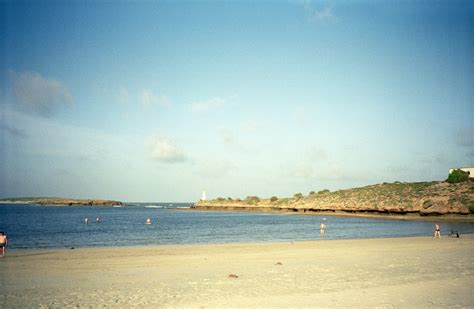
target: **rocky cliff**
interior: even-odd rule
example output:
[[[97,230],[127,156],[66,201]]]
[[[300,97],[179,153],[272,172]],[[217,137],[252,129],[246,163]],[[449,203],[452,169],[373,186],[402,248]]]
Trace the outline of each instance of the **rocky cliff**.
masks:
[[[317,192],[312,192],[306,196],[300,193],[295,194],[293,198],[281,198],[273,197],[269,199],[263,199],[253,196],[242,199],[219,198],[214,200],[199,201],[194,207],[199,210],[231,210],[262,211],[276,211],[310,213],[334,213],[357,214],[405,215],[428,216],[459,215],[472,217],[474,212],[474,182],[468,182],[453,184],[445,182],[432,182],[404,183],[397,182],[393,183],[386,183],[351,189],[342,190],[331,192],[324,190]]]

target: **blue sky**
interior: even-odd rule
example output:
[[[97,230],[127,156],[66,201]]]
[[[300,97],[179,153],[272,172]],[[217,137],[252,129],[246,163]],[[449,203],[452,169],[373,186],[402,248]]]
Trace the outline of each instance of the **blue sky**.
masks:
[[[93,1],[7,1],[0,4],[0,60],[0,125],[1,161],[0,196],[60,196],[82,198],[109,198],[127,201],[197,201],[204,189],[210,197],[285,196],[328,188],[334,190],[383,182],[445,180],[450,167],[474,165],[473,38],[473,4],[469,1],[340,1],[331,2],[285,1],[256,2],[170,1],[97,2]]]

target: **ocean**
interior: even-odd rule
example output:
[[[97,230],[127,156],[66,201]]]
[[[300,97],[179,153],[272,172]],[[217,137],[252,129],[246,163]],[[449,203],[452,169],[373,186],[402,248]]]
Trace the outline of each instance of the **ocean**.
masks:
[[[257,242],[300,241],[321,239],[319,232],[319,224],[323,219],[327,227],[325,239],[343,239],[422,236],[431,236],[433,232],[433,222],[427,222],[361,218],[260,213],[182,211],[176,208],[189,207],[190,203],[133,203],[121,207],[59,206],[44,206],[29,204],[0,204],[0,230],[7,233],[9,240],[9,249],[31,249],[112,246],[133,246],[152,245]],[[451,229],[459,231],[461,235],[474,232],[474,223],[449,223],[441,222],[441,236],[447,236]],[[146,218],[152,219],[152,224],[145,225]],[[101,223],[94,222],[97,216],[101,216]],[[82,223],[85,217],[89,217],[89,224]]]

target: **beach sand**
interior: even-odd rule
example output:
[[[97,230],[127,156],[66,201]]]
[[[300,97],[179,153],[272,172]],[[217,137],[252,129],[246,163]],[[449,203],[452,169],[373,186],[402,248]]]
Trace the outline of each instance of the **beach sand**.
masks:
[[[7,252],[6,258],[0,260],[0,308],[27,307],[162,307],[166,308],[291,307],[377,307],[381,308],[404,307],[418,308],[425,307],[474,307],[474,237],[470,235],[457,239],[444,237],[436,240],[430,237],[348,240],[331,240],[277,243],[130,247],[91,248],[54,250],[38,250]]]

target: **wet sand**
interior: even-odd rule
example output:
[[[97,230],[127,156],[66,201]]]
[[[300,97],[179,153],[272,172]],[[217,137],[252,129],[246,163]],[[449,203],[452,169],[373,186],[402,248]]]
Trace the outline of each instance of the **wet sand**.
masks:
[[[474,307],[474,236],[470,235],[457,239],[444,237],[436,240],[430,237],[350,240],[331,240],[277,243],[132,247],[114,247],[53,250],[38,250],[7,252],[7,256],[0,260],[0,308],[49,307],[131,307],[202,308],[248,307],[256,308],[281,307],[377,307],[381,308],[404,307]]]

